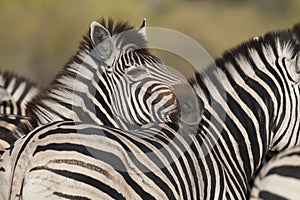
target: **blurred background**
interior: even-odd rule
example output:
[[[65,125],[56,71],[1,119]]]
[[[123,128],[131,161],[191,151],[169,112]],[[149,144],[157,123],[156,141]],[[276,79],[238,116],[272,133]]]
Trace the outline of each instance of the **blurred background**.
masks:
[[[272,30],[291,28],[295,23],[300,22],[300,1],[296,0],[163,0],[116,0],[112,1],[96,0],[25,0],[21,1],[15,0],[0,0],[0,69],[8,69],[26,76],[43,85],[47,84],[77,50],[81,38],[88,30],[90,22],[98,19],[112,17],[117,20],[127,21],[137,28],[145,17],[147,21],[147,26],[173,29],[181,32],[191,37],[201,44],[213,58],[221,56],[222,52],[254,36],[260,35]],[[158,52],[159,56],[169,65],[187,73],[183,66],[185,61],[179,58],[173,59],[168,53]]]

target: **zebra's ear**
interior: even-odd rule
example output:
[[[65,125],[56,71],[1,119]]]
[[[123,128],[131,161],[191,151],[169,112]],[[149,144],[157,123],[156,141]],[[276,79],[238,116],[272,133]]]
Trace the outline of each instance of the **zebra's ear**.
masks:
[[[147,41],[146,26],[146,18],[144,18],[142,23],[138,30],[138,33],[142,35],[145,40],[146,41]]]
[[[109,60],[109,59],[111,56],[113,49],[113,44],[111,35],[107,29],[103,26],[97,22],[95,22],[95,21],[91,23],[90,28],[90,36],[92,43],[92,44],[96,51],[99,55],[105,61]]]

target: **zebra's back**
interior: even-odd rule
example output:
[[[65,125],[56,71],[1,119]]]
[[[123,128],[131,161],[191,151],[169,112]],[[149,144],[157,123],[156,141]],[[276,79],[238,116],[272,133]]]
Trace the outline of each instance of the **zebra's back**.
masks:
[[[165,125],[161,126],[155,125],[148,129],[142,129],[136,132],[128,132],[117,129],[91,124],[68,122],[57,122],[37,128],[25,137],[17,141],[14,147],[3,154],[0,169],[0,181],[3,185],[1,192],[1,199],[24,199],[28,198],[39,199],[57,199],[61,198],[80,199],[200,199],[199,183],[201,184],[200,172],[197,157],[192,151],[189,145],[170,127]]]
[[[258,175],[255,180],[253,189],[251,195],[251,199],[289,199],[294,200],[299,199],[300,195],[300,146],[298,146],[282,152],[277,155],[268,162],[262,169]]]

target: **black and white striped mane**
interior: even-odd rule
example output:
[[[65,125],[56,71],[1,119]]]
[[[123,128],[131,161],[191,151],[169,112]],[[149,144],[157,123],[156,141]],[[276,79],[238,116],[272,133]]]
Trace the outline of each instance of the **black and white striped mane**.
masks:
[[[231,49],[224,52],[221,58],[217,59],[216,58],[216,62],[217,66],[222,65],[227,62],[228,62],[232,61],[234,57],[240,56],[240,55],[248,59],[252,56],[249,52],[249,49],[254,49],[260,54],[262,54],[262,47],[267,45],[271,46],[273,51],[276,55],[276,56],[280,56],[280,52],[279,51],[284,49],[285,48],[289,48],[293,51],[295,52],[292,53],[297,53],[299,49],[298,40],[300,37],[300,33],[296,33],[298,32],[300,28],[300,23],[297,27],[297,25],[292,29],[280,31],[276,31],[267,33],[263,36],[255,37],[241,44],[236,47]]]
[[[273,52],[277,58],[278,57],[286,55],[291,59],[295,57],[299,53],[300,47],[300,24],[296,24],[292,29],[277,31],[269,32],[262,36],[255,37],[238,45],[235,47],[225,51],[221,57],[215,59],[214,63],[210,66],[208,66],[202,73],[196,72],[195,76],[197,80],[205,74],[211,74],[208,71],[212,70],[213,68],[217,69],[221,69],[222,71],[227,72],[228,65],[225,65],[229,63],[235,68],[239,68],[239,65],[237,63],[237,58],[242,58],[246,60],[250,65],[255,64],[250,60],[254,59],[250,51],[252,50],[256,51],[260,55],[264,55],[263,48],[271,47]],[[238,70],[243,77],[247,78],[242,70]],[[190,78],[190,84],[194,84],[195,82],[194,78]]]
[[[6,107],[7,108],[9,107],[9,111],[6,109],[2,110],[0,110],[0,114],[3,115],[10,115],[12,114],[19,115],[20,118],[22,114],[25,116],[26,113],[18,113],[21,111],[21,107],[23,106],[34,97],[34,95],[38,92],[39,88],[37,84],[25,77],[9,71],[0,71],[0,103],[1,105]],[[8,105],[12,103],[15,103],[18,109],[18,111],[14,111],[12,106]]]
[[[276,55],[277,57],[280,56],[280,52],[278,51],[288,48],[293,51],[294,55],[295,54],[299,51],[300,47],[299,38],[300,40],[300,24],[296,25],[291,29],[281,31],[277,31],[266,33],[265,35],[258,37],[254,37],[254,38],[239,45],[235,48],[229,50],[224,53],[220,59],[216,59],[216,62],[217,66],[223,65],[224,63],[232,61],[234,57],[236,57],[240,55],[248,59],[251,57],[250,52],[249,54],[249,49],[255,49],[259,54],[263,54],[262,49],[263,46],[267,46],[267,45],[271,46],[273,51]]]
[[[6,148],[14,143],[18,139],[23,136],[15,132],[20,125],[21,124],[29,120],[29,116],[27,108],[27,103],[39,92],[39,88],[35,83],[28,79],[24,77],[9,71],[0,71],[0,149]]]

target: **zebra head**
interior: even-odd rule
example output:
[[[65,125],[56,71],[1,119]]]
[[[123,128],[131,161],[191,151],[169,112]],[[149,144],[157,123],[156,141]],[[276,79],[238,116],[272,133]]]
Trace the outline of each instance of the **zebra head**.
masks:
[[[30,116],[33,118],[32,123],[24,125],[28,128],[21,128],[26,132],[36,126],[59,120],[69,120],[80,121],[120,128],[128,129],[137,128],[147,124],[156,123],[192,124],[198,124],[201,107],[195,97],[193,91],[187,81],[181,76],[173,70],[168,69],[159,59],[151,54],[147,49],[145,19],[140,28],[136,29],[126,23],[120,22],[115,25],[111,18],[107,21],[103,20],[90,23],[89,33],[84,36],[78,51],[70,60],[47,88],[39,93],[37,97],[29,103]]]
[[[178,73],[173,70],[167,68],[160,59],[154,56],[147,50],[146,25],[145,19],[139,29],[126,29],[121,32],[108,30],[112,26],[110,21],[106,28],[104,23],[92,22],[90,26],[90,38],[93,49],[90,54],[95,63],[101,63],[97,66],[104,66],[98,78],[107,80],[107,89],[111,102],[111,106],[112,112],[117,121],[132,126],[139,126],[155,122],[156,123],[176,123],[180,120],[186,123],[198,123],[200,115],[198,102],[188,82]],[[114,28],[119,29],[118,25]]]

